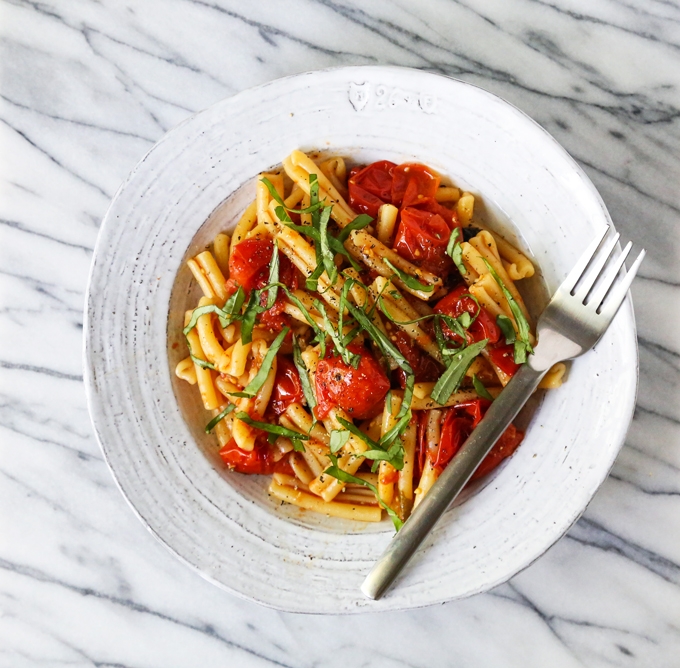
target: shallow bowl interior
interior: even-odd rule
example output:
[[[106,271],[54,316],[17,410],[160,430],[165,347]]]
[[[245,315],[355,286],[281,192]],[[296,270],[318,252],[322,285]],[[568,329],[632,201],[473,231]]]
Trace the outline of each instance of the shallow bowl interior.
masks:
[[[469,595],[501,583],[543,553],[578,517],[609,470],[625,436],[634,405],[637,359],[632,309],[628,303],[596,350],[573,364],[567,385],[546,395],[517,454],[462,503],[448,512],[394,590],[380,602],[365,601],[358,588],[363,578],[390,538],[389,524],[363,526],[276,505],[267,495],[263,479],[226,473],[216,459],[214,442],[201,431],[205,418],[194,389],[176,381],[171,369],[185,355],[179,332],[184,311],[196,302],[184,261],[233,224],[253,196],[255,175],[277,164],[293,149],[334,151],[358,162],[382,159],[424,162],[481,199],[480,217],[533,254],[550,289],[554,289],[599,227],[610,222],[604,205],[586,175],[548,134],[515,108],[476,87],[439,76],[400,68],[347,68],[299,75],[244,92],[188,119],[160,141],[134,170],[111,204],[98,241],[89,288],[86,333],[86,375],[91,414],[102,448],[120,487],[141,519],[171,550],[206,577],[236,593],[274,607],[313,613],[415,607]]]

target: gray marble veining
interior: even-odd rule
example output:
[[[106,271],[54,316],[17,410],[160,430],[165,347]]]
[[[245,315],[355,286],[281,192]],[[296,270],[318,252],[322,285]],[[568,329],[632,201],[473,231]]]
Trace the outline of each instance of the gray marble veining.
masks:
[[[195,0],[16,2],[0,3],[0,127],[2,182],[0,201],[0,606],[0,665],[193,666],[223,664],[239,666],[680,666],[680,302],[680,5],[662,0],[566,0],[375,2],[306,1],[249,3]],[[181,565],[145,531],[120,496],[92,434],[82,387],[82,302],[99,222],[125,174],[163,133],[192,113],[242,89],[287,74],[336,65],[375,63],[418,67],[464,79],[505,97],[546,127],[582,165],[600,191],[620,232],[650,252],[633,290],[640,341],[640,390],[636,415],[626,443],[610,475],[585,514],[565,538],[525,572],[490,593],[432,609],[339,619],[278,613],[229,596]]]

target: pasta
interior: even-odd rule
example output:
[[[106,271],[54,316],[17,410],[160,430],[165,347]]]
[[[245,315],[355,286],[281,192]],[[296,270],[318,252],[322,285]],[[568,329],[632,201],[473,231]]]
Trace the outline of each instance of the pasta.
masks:
[[[253,200],[231,234],[218,233],[211,247],[186,262],[203,294],[194,309],[185,314],[184,329],[189,354],[176,367],[176,376],[197,388],[208,415],[206,430],[215,434],[224,465],[239,473],[272,475],[269,493],[277,500],[335,517],[370,522],[380,521],[386,512],[398,528],[421,501],[536,343],[530,316],[515,282],[535,275],[531,260],[500,236],[482,228],[474,217],[475,196],[444,184],[434,171],[416,162],[398,165],[385,161],[351,168],[342,157],[324,158],[295,151],[276,169],[259,176]],[[483,477],[518,447],[524,434],[511,424],[473,476]],[[545,376],[540,387],[553,390],[561,385],[567,368],[560,362]]]

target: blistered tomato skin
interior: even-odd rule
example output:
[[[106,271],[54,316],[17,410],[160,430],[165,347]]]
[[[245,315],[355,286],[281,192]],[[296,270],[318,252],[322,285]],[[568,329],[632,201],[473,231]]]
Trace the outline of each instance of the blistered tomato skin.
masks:
[[[450,230],[445,220],[439,215],[413,207],[409,207],[401,210],[393,248],[400,256],[412,262],[418,266],[439,276],[445,278],[453,267],[453,262],[446,252],[447,245],[450,237]]]
[[[428,201],[433,201],[440,183],[440,177],[426,166],[418,163],[405,163],[394,168],[392,172],[393,177],[391,198],[393,205],[402,208],[422,204]]]
[[[467,287],[459,286],[438,302],[434,309],[435,313],[439,313],[455,317],[461,316],[465,311],[476,318],[467,331],[473,343],[487,338],[490,344],[494,344],[499,341],[501,334],[500,329],[489,312],[475,302],[469,294]],[[447,337],[455,340],[459,338],[443,323],[442,330]]]
[[[346,411],[352,419],[367,419],[373,417],[382,410],[385,397],[390,388],[389,380],[378,363],[368,350],[362,346],[352,345],[349,349],[360,356],[360,362],[357,369],[345,364],[340,357],[329,356],[319,361],[315,375],[315,388],[317,400],[316,414],[319,419],[325,418],[333,407],[338,407]]]
[[[276,415],[282,415],[290,404],[303,402],[304,396],[298,371],[293,362],[286,357],[280,355],[278,359],[275,383],[270,402],[270,407]]]
[[[234,248],[229,259],[229,271],[230,279],[235,281],[246,290],[251,290],[265,284],[268,276],[273,250],[272,240],[248,239],[237,244]]]
[[[361,169],[352,170],[348,183],[350,208],[359,213],[364,213],[377,218],[379,207],[386,203],[390,203],[392,198],[392,171],[397,167],[394,163],[387,161],[379,161]]]
[[[293,474],[288,458],[284,457],[278,461],[274,461],[273,452],[266,439],[263,435],[256,440],[255,447],[250,451],[245,451],[240,449],[233,438],[220,449],[219,454],[225,464],[229,469],[239,473],[247,474],[264,475],[275,473]]]

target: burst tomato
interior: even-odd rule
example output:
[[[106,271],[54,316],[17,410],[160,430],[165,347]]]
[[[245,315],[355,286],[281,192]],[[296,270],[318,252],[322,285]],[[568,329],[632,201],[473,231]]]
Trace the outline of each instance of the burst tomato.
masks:
[[[252,451],[248,452],[240,449],[233,438],[225,446],[220,449],[219,454],[226,466],[236,472],[247,474],[270,474],[276,472],[293,474],[287,456],[275,463],[271,449],[265,438],[258,438]]]
[[[456,411],[451,410],[447,414],[442,424],[440,442],[433,460],[433,466],[441,472],[457,452],[470,434],[472,430],[472,421],[467,417],[459,417]]]
[[[437,380],[441,374],[443,369],[434,359],[420,349],[411,338],[401,330],[396,330],[391,336],[394,342],[401,353],[407,360],[414,372],[416,382],[432,382]],[[399,368],[399,377],[400,383],[404,388],[406,377],[405,372]]]
[[[405,163],[393,169],[393,174],[391,198],[392,202],[395,206],[403,208],[423,203],[427,201],[433,201],[440,183],[440,177],[424,165],[415,163]]]
[[[302,402],[304,397],[299,374],[294,364],[289,358],[279,355],[277,361],[277,368],[275,384],[269,406],[270,406],[276,415],[282,414],[290,404]]]
[[[272,260],[273,244],[270,239],[262,239],[252,238],[238,243],[234,248],[229,259],[229,284],[236,282],[246,290],[258,289],[263,287],[268,283],[269,269]],[[286,285],[292,290],[298,289],[299,281],[299,272],[285,255],[279,252],[279,270],[280,282]]]
[[[382,204],[391,202],[392,196],[392,170],[397,166],[393,163],[388,161],[381,161],[370,164],[366,168],[351,171],[348,183],[349,197],[349,205],[356,211],[368,214],[373,217],[377,217],[379,208]]]
[[[238,243],[234,248],[229,259],[229,270],[230,278],[236,281],[247,290],[260,287],[266,284],[273,251],[273,244],[271,240],[253,238]]]
[[[316,411],[318,418],[323,419],[333,407],[339,407],[346,411],[353,419],[367,419],[377,414],[382,408],[382,403],[390,387],[390,382],[379,364],[365,347],[358,345],[349,345],[350,352],[360,355],[360,362],[357,369],[345,364],[340,357],[328,356],[319,362],[315,375],[315,386],[318,405]]]
[[[442,422],[440,442],[435,454],[432,458],[433,465],[441,472],[462,446],[465,441],[483,417],[492,402],[480,398],[456,405],[448,410]],[[505,458],[510,457],[522,441],[524,434],[511,424],[505,431],[472,477],[472,481],[478,479],[488,474]],[[421,453],[425,443],[420,443]]]
[[[511,345],[501,345],[491,349],[490,352],[490,356],[493,363],[509,376],[513,376],[521,365],[515,363],[514,358],[514,345],[510,344]]]
[[[524,433],[518,430],[512,423],[505,431],[489,453],[482,462],[471,478],[472,481],[482,478],[489,473],[501,463],[506,458],[512,455],[523,439]]]
[[[459,286],[451,291],[448,295],[438,302],[434,309],[436,313],[440,313],[454,317],[458,317],[465,312],[476,318],[469,328],[468,333],[474,342],[489,338],[489,344],[494,344],[499,341],[501,334],[500,329],[489,312],[477,304],[469,294],[468,289],[464,286]],[[442,330],[446,336],[455,340],[460,339],[443,323]]]
[[[412,262],[418,266],[443,278],[453,269],[453,262],[446,252],[447,245],[450,237],[450,228],[440,215],[413,207],[409,207],[401,211],[393,248],[402,257]]]

